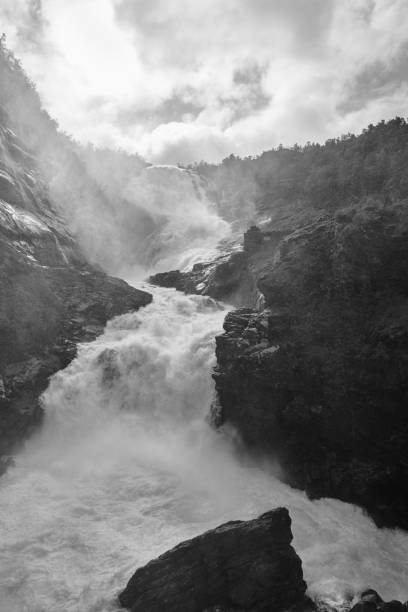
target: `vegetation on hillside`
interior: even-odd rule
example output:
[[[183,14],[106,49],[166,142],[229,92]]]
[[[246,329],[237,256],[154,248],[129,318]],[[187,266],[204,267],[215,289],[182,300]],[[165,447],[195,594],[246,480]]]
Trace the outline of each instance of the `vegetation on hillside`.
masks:
[[[389,200],[408,198],[408,122],[403,118],[397,117],[387,122],[382,121],[376,125],[370,125],[359,135],[348,134],[336,139],[329,139],[325,144],[309,143],[304,146],[295,145],[290,148],[280,146],[255,157],[240,158],[232,154],[218,165],[201,162],[192,166],[209,181],[210,188],[220,207],[229,216],[242,216],[251,212],[250,203],[254,206],[255,214],[266,214],[274,207],[288,205],[297,202],[306,208],[310,207],[331,211],[351,205],[368,196],[381,197],[385,206]]]

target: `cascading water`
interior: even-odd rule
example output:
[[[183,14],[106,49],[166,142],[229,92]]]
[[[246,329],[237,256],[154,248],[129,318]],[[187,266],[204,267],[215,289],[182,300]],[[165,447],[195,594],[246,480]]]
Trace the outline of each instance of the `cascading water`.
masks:
[[[214,392],[210,374],[214,351],[213,337],[220,330],[225,312],[215,301],[199,296],[186,297],[172,290],[154,290],[154,303],[139,312],[125,315],[110,322],[104,334],[95,342],[81,346],[78,358],[65,370],[55,375],[44,397],[47,416],[43,431],[28,443],[16,464],[1,481],[1,540],[0,575],[2,612],[106,612],[116,610],[115,593],[122,588],[136,567],[184,539],[229,519],[251,517],[278,505],[288,506],[293,520],[294,544],[301,557],[311,594],[342,601],[347,591],[374,585],[386,597],[407,597],[408,536],[397,531],[379,530],[358,508],[333,500],[309,501],[304,494],[277,481],[268,469],[245,466],[237,460],[227,440],[204,422]]]
[[[51,195],[63,218],[67,219],[83,250],[90,260],[98,262],[108,273],[125,277],[145,277],[152,273],[166,271],[176,268],[186,269],[199,261],[210,259],[217,253],[217,245],[223,238],[228,238],[231,232],[230,225],[218,216],[215,204],[208,199],[203,181],[198,174],[192,170],[168,165],[155,165],[136,169],[132,175],[130,168],[119,174],[112,168],[113,175],[105,186],[106,169],[93,170],[98,177],[97,183],[102,191],[91,190],[79,198],[74,195],[84,191],[80,180],[73,193],[66,188],[67,177],[65,173],[57,174],[51,183]]]
[[[139,210],[143,210],[152,218],[154,230],[145,235],[139,246],[139,256],[144,266],[157,272],[170,270],[176,268],[187,269],[195,263],[210,260],[217,254],[217,246],[220,240],[230,234],[230,226],[218,216],[212,203],[208,200],[198,175],[193,171],[169,165],[156,165],[147,168],[129,183],[124,191],[124,195],[128,201],[134,202]]]
[[[0,481],[0,612],[112,612],[117,610],[116,593],[123,588],[135,568],[177,543],[219,523],[236,518],[250,518],[281,504],[289,508],[293,520],[294,546],[301,557],[310,594],[340,604],[349,592],[373,585],[386,598],[408,598],[407,582],[408,535],[396,530],[378,530],[359,508],[333,500],[309,501],[304,494],[279,482],[267,466],[257,467],[239,460],[227,438],[207,425],[206,420],[214,390],[210,374],[214,358],[214,336],[221,331],[225,309],[208,297],[180,295],[177,291],[147,287],[155,294],[153,303],[138,312],[124,315],[110,322],[102,336],[92,343],[81,345],[78,357],[68,368],[54,376],[44,396],[46,415],[43,430],[29,441],[13,467]],[[177,239],[168,252],[183,258]],[[182,222],[178,215],[174,227]]]

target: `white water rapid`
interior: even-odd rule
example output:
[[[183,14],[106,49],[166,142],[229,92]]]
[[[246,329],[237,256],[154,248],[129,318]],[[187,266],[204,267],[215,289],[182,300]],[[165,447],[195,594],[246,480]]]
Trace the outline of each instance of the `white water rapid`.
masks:
[[[288,507],[293,520],[294,544],[303,561],[304,573],[312,594],[341,602],[348,590],[374,585],[385,598],[407,598],[408,535],[397,531],[380,530],[356,507],[332,500],[309,501],[304,494],[278,482],[268,470],[240,464],[224,436],[211,430],[205,421],[214,390],[210,375],[214,351],[214,335],[220,331],[225,311],[209,298],[184,296],[172,290],[154,290],[154,303],[136,313],[125,315],[110,322],[104,334],[93,343],[82,345],[77,359],[65,370],[55,375],[44,397],[47,415],[43,431],[29,442],[14,467],[0,481],[1,510],[0,594],[1,612],[109,612],[116,610],[115,596],[138,566],[182,540],[229,519],[253,517],[280,504]]]
[[[0,481],[0,612],[116,612],[116,597],[136,568],[177,543],[225,521],[253,517],[280,504],[288,507],[293,521],[294,545],[301,558],[310,594],[340,604],[350,592],[372,585],[385,598],[408,599],[408,535],[396,530],[379,530],[358,508],[333,500],[309,501],[304,494],[279,482],[266,465],[255,467],[237,457],[227,438],[209,427],[205,420],[214,392],[211,370],[214,360],[214,336],[221,331],[225,308],[208,298],[182,295],[175,291],[145,287],[155,295],[153,303],[138,312],[120,316],[109,323],[104,334],[95,341],[81,346],[77,357],[69,367],[54,376],[44,396],[46,416],[42,430],[28,442],[13,466]]]

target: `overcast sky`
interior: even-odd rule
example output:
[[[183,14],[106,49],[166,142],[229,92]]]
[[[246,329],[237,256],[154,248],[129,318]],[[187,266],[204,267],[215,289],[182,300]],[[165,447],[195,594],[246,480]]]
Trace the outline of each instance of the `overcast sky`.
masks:
[[[359,131],[369,123],[397,115],[408,116],[408,0],[0,0],[0,30],[6,31],[8,44],[22,60],[27,72],[37,85],[45,107],[59,122],[62,128],[81,141],[136,151],[151,161],[173,163],[204,159],[216,162],[232,152],[242,156],[259,153],[276,145],[318,141],[350,131]]]

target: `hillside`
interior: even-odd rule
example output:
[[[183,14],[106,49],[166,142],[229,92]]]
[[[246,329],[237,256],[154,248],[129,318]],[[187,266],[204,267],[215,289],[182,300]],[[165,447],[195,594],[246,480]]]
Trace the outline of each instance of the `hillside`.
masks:
[[[309,143],[303,147],[296,145],[291,148],[280,147],[263,153],[259,156],[242,159],[232,155],[224,160],[220,165],[213,165],[202,162],[193,166],[207,179],[209,191],[217,203],[221,214],[233,221],[241,220],[247,227],[249,222],[261,222],[263,227],[279,231],[291,230],[323,215],[329,215],[340,209],[365,205],[370,199],[379,200],[385,205],[391,201],[402,200],[408,197],[408,180],[406,169],[408,162],[408,125],[404,118],[398,117],[387,122],[382,121],[376,125],[370,125],[359,135],[348,134],[336,139],[328,140],[325,144]]]

